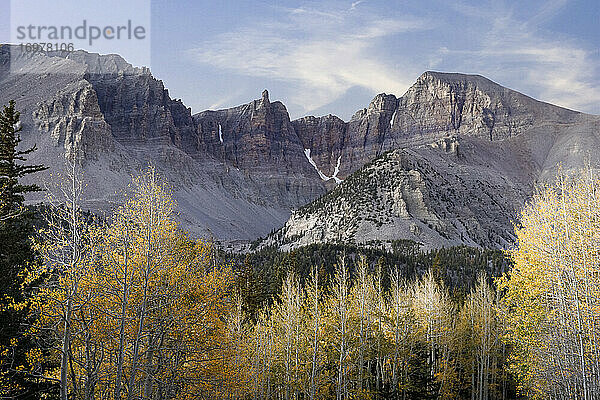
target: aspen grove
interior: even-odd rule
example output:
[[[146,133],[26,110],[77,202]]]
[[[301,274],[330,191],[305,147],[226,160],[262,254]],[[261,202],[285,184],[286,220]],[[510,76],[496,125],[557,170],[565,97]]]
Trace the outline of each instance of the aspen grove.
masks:
[[[78,165],[72,163],[48,202],[44,222],[32,241],[38,262],[28,264],[24,287],[30,288],[24,301],[12,305],[28,311],[24,334],[31,340],[26,362],[18,371],[27,381],[52,387],[38,397],[68,399],[467,399],[486,400],[520,398],[593,400],[599,391],[600,282],[599,261],[600,184],[589,170],[574,178],[560,177],[556,185],[542,190],[524,210],[515,248],[507,254],[513,263],[512,269],[497,280],[482,270],[464,291],[448,285],[442,277],[443,261],[436,257],[430,269],[408,276],[401,267],[371,262],[363,255],[339,254],[334,266],[313,265],[308,272],[281,264],[284,272],[274,294],[252,309],[252,293],[241,278],[242,269],[211,243],[189,237],[176,223],[175,203],[168,186],[152,166],[133,180],[126,198],[110,217],[101,218],[82,211],[83,186]]]

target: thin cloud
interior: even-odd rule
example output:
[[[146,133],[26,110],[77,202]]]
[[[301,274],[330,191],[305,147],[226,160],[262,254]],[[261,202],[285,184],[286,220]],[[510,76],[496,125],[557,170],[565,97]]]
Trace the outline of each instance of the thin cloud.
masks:
[[[480,74],[507,86],[547,102],[586,112],[600,113],[600,87],[598,80],[600,53],[594,48],[590,49],[566,36],[545,30],[544,26],[561,15],[567,4],[567,0],[554,0],[540,4],[538,9],[507,6],[500,2],[492,2],[475,7],[467,3],[451,2],[436,16],[423,17],[409,14],[405,9],[389,7],[384,14],[363,3],[359,13],[348,9],[348,2],[341,3],[320,2],[318,6],[290,8],[275,7],[272,17],[211,38],[187,52],[187,56],[200,64],[218,68],[237,76],[279,86],[278,91],[295,114],[305,114],[341,99],[351,88],[360,87],[371,93],[384,92],[401,96],[421,72],[427,69]],[[355,9],[359,1],[353,1]]]
[[[231,103],[231,101],[237,98],[242,94],[242,90],[237,90],[232,93],[218,99],[212,104],[208,106],[209,111],[210,110],[215,110],[220,108],[226,105]]]
[[[370,15],[355,16],[342,10],[338,12],[301,8],[285,10],[284,21],[269,21],[220,35],[205,43],[200,47],[189,50],[187,54],[197,62],[228,70],[246,76],[285,81],[290,87],[289,101],[298,105],[306,112],[316,109],[336,100],[352,87],[359,86],[378,92],[386,91],[401,95],[413,81],[414,76],[404,77],[399,74],[391,61],[376,56],[375,52],[381,42],[395,35],[427,29],[432,25],[420,18],[412,17],[393,18]]]
[[[365,1],[366,0],[357,0],[359,1],[352,2],[350,9],[351,10],[355,10],[357,6]]]
[[[441,47],[437,54],[443,65],[453,65],[464,71],[480,73],[520,91],[528,93],[541,100],[572,109],[598,113],[600,100],[600,86],[597,79],[598,56],[572,40],[543,30],[543,24],[555,17],[565,5],[566,1],[560,0],[547,3],[528,19],[517,18],[512,10],[504,8],[497,8],[486,11],[485,7],[475,9],[470,6],[459,3],[455,9],[464,16],[487,21],[487,23],[470,24],[478,27],[479,31],[471,34],[474,38],[469,49],[459,49],[448,46]]]

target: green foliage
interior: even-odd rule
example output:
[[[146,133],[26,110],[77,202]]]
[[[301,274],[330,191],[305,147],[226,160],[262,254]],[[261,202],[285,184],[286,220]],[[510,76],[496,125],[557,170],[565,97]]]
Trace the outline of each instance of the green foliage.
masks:
[[[11,101],[0,113],[0,295],[0,384],[2,396],[12,396],[21,395],[34,396],[34,392],[44,389],[42,385],[37,385],[28,376],[21,372],[26,364],[26,351],[33,345],[22,335],[27,319],[27,288],[23,287],[26,266],[33,261],[34,255],[29,238],[34,232],[33,226],[34,218],[33,210],[24,206],[24,196],[28,193],[40,190],[36,185],[25,185],[20,181],[27,175],[46,169],[38,165],[26,165],[26,156],[35,150],[35,147],[25,150],[19,150],[18,146],[21,140],[19,133],[22,129],[19,122],[20,114],[15,108],[15,102]]]
[[[261,305],[271,302],[273,298],[279,291],[284,277],[290,271],[297,274],[301,282],[305,282],[314,266],[318,266],[326,282],[330,279],[334,271],[334,267],[342,254],[352,277],[360,256],[364,256],[371,270],[378,266],[382,268],[384,288],[389,286],[389,271],[397,266],[402,276],[408,280],[422,275],[437,263],[441,268],[437,277],[446,284],[457,298],[461,298],[474,286],[478,273],[483,271],[490,277],[500,276],[509,269],[509,265],[502,252],[497,250],[481,249],[463,246],[422,251],[415,242],[402,240],[392,242],[389,250],[383,247],[368,247],[349,244],[314,244],[302,247],[286,252],[273,247],[264,248],[258,251],[245,254],[224,253],[220,256],[232,263],[237,272],[240,289],[244,297],[246,310],[252,319]]]

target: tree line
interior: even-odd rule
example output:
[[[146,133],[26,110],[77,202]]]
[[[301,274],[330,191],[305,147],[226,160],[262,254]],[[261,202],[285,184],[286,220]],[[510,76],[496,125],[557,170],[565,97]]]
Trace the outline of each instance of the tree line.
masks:
[[[482,273],[462,304],[455,303],[444,283],[436,281],[431,271],[412,281],[407,281],[397,268],[391,272],[389,288],[384,288],[381,268],[371,270],[362,257],[352,279],[342,258],[329,282],[315,267],[304,286],[293,272],[288,274],[283,282],[280,294],[272,305],[261,310],[256,322],[241,330],[238,357],[245,359],[248,366],[250,397],[264,399],[376,398],[407,399],[461,398],[494,399],[515,398],[514,385],[504,366],[508,352],[501,338],[503,327],[498,314],[499,296]]]

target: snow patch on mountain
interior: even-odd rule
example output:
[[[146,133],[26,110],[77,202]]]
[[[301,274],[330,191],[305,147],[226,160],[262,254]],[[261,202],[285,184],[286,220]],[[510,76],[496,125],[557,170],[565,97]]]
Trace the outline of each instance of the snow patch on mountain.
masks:
[[[339,156],[337,160],[337,164],[334,170],[334,173],[332,177],[335,181],[338,184],[342,182],[343,180],[337,177],[339,170],[341,160],[341,156]]]
[[[332,179],[338,184],[343,181],[337,177],[339,170],[341,159],[341,155],[337,160],[337,164],[335,168],[334,173],[330,178],[322,172],[318,167],[316,163],[312,158],[310,149],[304,149],[304,153],[309,162],[315,169],[318,174],[323,181],[328,181]]]

